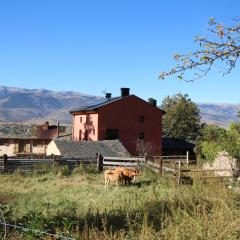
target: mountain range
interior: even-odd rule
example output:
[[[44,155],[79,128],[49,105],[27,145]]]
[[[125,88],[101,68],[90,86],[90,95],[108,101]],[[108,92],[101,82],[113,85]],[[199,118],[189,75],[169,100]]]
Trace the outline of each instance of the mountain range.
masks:
[[[0,120],[4,122],[14,122],[37,123],[42,123],[45,121],[49,121],[50,123],[54,123],[58,122],[63,123],[71,123],[71,116],[69,110],[77,108],[100,99],[101,97],[94,96],[80,93],[76,92],[66,91],[67,92],[61,91],[53,91],[42,89],[26,89],[20,88],[6,87],[2,86],[0,89]]]
[[[0,121],[7,122],[42,123],[46,121],[53,123],[59,122],[62,123],[70,124],[72,120],[68,110],[80,107],[98,100],[102,98],[102,97],[85,94],[77,92],[67,91],[52,91],[44,89],[30,89],[7,87],[2,86],[0,89]],[[198,106],[200,111],[202,122],[218,124],[219,126],[228,127],[230,122],[237,121],[237,113],[240,109],[240,104],[227,104],[199,103]]]

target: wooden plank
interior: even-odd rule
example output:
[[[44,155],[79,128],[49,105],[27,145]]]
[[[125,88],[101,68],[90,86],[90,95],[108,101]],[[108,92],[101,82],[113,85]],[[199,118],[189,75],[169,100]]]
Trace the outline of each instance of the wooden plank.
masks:
[[[159,171],[161,168],[161,166],[158,164],[150,162],[147,162],[147,165],[156,169]],[[163,166],[162,165],[162,171],[171,173],[176,174],[176,171],[173,169]]]
[[[143,164],[143,162],[131,161],[103,161],[103,165],[111,163],[109,164],[115,164],[116,165],[120,164],[121,165],[126,163],[133,164]]]
[[[64,158],[57,159],[55,159],[60,161],[63,160],[70,161],[68,160],[75,161],[80,161],[84,160],[91,161],[96,161],[96,158],[81,158],[67,157],[62,157]]]
[[[87,162],[92,163],[97,163],[97,161],[95,160],[64,160],[64,162],[69,162],[67,163],[75,162],[73,163],[79,162],[83,162],[83,163]],[[60,161],[61,161],[61,160],[60,159]]]
[[[36,163],[40,162],[38,163],[47,162],[53,162],[53,159],[8,159],[8,162],[13,163],[19,162],[22,163]]]
[[[197,174],[197,172],[201,173],[214,172],[231,172],[234,170],[226,169],[220,169],[212,170],[214,169],[206,170],[195,170],[187,169],[183,169],[182,172],[192,172],[192,173],[196,172]]]
[[[132,162],[133,163],[127,162],[107,162],[102,164],[105,166],[134,166],[143,165],[139,163],[134,162],[136,163]]]
[[[133,158],[119,157],[104,157],[104,161],[108,160],[112,160],[127,161],[145,161],[145,159],[143,158]]]
[[[161,156],[152,156],[152,158],[186,158],[186,155],[168,155],[170,156],[167,155],[163,156],[165,155]]]
[[[222,178],[234,178],[231,176],[191,176],[192,179],[207,179]]]

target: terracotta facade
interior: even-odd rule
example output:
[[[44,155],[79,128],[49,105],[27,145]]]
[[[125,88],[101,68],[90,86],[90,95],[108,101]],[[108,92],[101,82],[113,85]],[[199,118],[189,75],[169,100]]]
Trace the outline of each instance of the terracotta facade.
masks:
[[[114,99],[109,99],[105,102],[98,105],[97,104],[90,108],[82,109],[71,112],[73,116],[73,141],[80,141],[84,140],[91,141],[113,139],[119,139],[132,155],[140,154],[137,150],[139,141],[151,148],[152,154],[162,154],[162,117],[164,112],[155,106],[134,95],[130,95],[121,97]]]

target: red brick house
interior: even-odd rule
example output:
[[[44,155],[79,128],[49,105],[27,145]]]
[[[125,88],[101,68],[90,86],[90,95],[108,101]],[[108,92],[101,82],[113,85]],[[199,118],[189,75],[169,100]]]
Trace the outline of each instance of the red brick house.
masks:
[[[73,141],[87,141],[108,140],[119,139],[131,154],[134,155],[141,152],[136,150],[141,145],[148,146],[154,154],[161,154],[162,150],[162,117],[165,112],[156,106],[156,100],[150,98],[148,102],[134,95],[129,95],[129,88],[121,88],[121,96],[112,98],[110,93],[106,93],[106,98],[84,107],[70,111],[73,117]]]

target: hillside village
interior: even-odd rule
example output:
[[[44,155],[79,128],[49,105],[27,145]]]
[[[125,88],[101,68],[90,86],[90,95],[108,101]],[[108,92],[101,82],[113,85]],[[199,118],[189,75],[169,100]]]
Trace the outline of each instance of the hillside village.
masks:
[[[137,148],[137,142],[142,141],[151,145],[152,155],[162,155],[162,117],[165,112],[157,107],[156,99],[150,98],[148,103],[137,96],[129,94],[130,89],[126,88],[121,88],[120,97],[112,97],[110,93],[106,93],[106,97],[89,105],[74,109],[70,111],[73,120],[72,125],[49,125],[49,121],[42,125],[5,124],[1,124],[0,129],[0,155],[16,156],[17,155],[49,155],[54,154],[48,148],[50,142],[56,140],[68,141],[68,144],[74,144],[75,142],[90,141],[119,140],[131,155],[138,155]],[[93,152],[98,152],[97,149]]]
[[[167,113],[157,106],[157,102],[154,98],[149,97],[148,102],[130,93],[130,88],[120,88],[120,96],[112,97],[112,93],[106,93],[104,97],[85,105],[81,104],[68,112],[72,119],[72,124],[51,124],[47,121],[43,124],[33,125],[18,123],[0,123],[0,156],[5,158],[26,159],[36,158],[38,159],[51,158],[55,156],[67,159],[85,159],[95,162],[99,155],[106,157],[135,157],[133,156],[146,157],[159,156],[161,159],[173,156],[181,156],[194,161],[202,155],[207,160],[212,159],[217,156],[216,154],[221,151],[221,146],[213,155],[209,157],[208,153],[204,153],[204,137],[202,142],[180,138],[163,136],[163,116]],[[214,125],[210,125],[203,128],[203,131],[215,131],[218,136],[218,131],[226,131]],[[238,169],[239,161],[230,158],[230,169],[234,168]],[[230,149],[229,154],[233,157],[238,156],[235,149]],[[224,151],[233,147],[230,145],[226,148],[226,143],[222,143]],[[236,128],[238,125],[231,125]],[[215,168],[219,167],[218,163]],[[212,165],[207,168],[212,168]],[[227,144],[234,144],[229,142]]]

